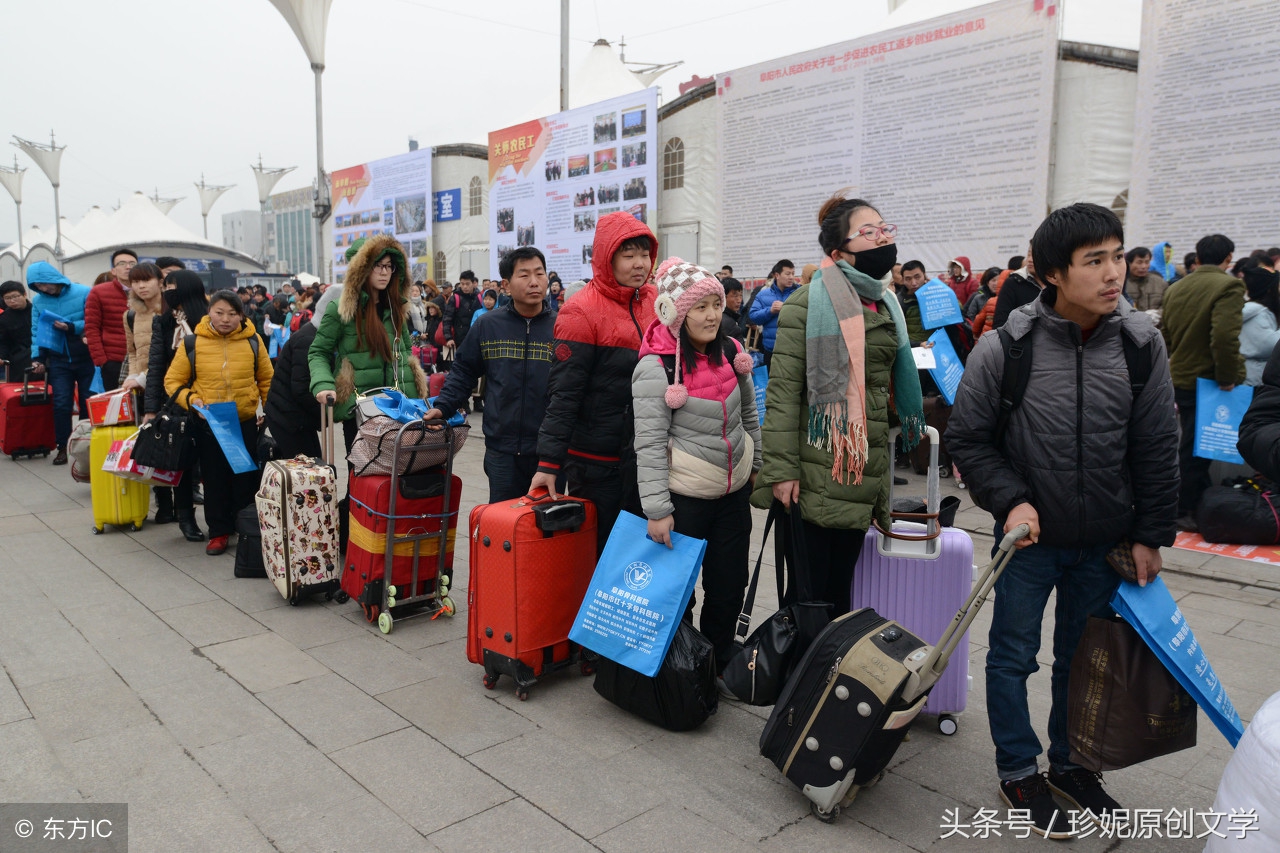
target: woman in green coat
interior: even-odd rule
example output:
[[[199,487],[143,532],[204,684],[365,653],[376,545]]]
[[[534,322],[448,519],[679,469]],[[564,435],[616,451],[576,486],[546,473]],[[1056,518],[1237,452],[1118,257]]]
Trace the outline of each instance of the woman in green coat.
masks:
[[[357,433],[354,411],[357,396],[378,388],[393,387],[414,398],[425,398],[428,389],[427,378],[412,353],[408,321],[408,268],[403,247],[390,235],[382,235],[366,240],[351,259],[340,299],[329,304],[318,324],[318,331],[308,351],[311,391],[322,406],[331,400],[335,405],[335,420],[342,422],[346,447],[349,452]]]
[[[886,224],[871,203],[838,195],[825,202],[819,214],[820,241],[825,257],[813,280],[790,297],[781,310],[766,395],[766,413],[763,429],[763,463],[752,502],[763,509],[774,499],[801,515],[813,596],[833,605],[833,617],[848,611],[852,573],[868,528],[874,519],[888,527],[891,474],[888,449],[891,401],[896,410],[908,449],[919,441],[925,427],[919,381],[903,315],[891,285],[891,270],[896,261],[895,226]]]

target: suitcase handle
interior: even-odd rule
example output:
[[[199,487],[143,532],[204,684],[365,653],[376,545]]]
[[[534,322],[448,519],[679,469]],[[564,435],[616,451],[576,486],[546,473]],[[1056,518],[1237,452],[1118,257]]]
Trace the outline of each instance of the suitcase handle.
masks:
[[[332,466],[336,464],[334,455],[335,445],[335,428],[334,415],[335,403],[333,398],[327,398],[321,410],[321,447],[323,455],[322,461]]]
[[[51,394],[48,369],[38,374],[28,367],[24,372],[21,396],[21,405],[25,406],[32,405],[31,399],[35,396],[32,392],[32,377],[38,375],[42,376],[44,388],[38,395],[40,399],[36,400],[37,404],[47,402]]]
[[[942,526],[939,519],[940,511],[939,449],[940,436],[936,428],[926,425],[925,435],[930,442],[930,447],[926,491],[926,513],[890,512],[891,529],[887,530],[874,519],[872,524],[882,536],[876,546],[883,556],[922,556],[931,559],[940,555],[940,546],[936,544],[926,546],[926,553],[906,555],[896,553],[891,546],[891,540],[911,542],[933,542],[939,539],[942,533]],[[923,523],[925,530],[923,534],[905,533],[892,530],[892,520],[899,520]],[[889,443],[890,471],[894,470],[895,445],[894,438],[895,431],[891,431]],[[893,486],[890,482],[890,505],[892,506]]]
[[[556,532],[565,530],[576,531],[586,522],[586,513],[585,508],[581,501],[568,500],[555,502],[534,507],[534,517],[536,526],[542,531],[544,538],[549,538]]]

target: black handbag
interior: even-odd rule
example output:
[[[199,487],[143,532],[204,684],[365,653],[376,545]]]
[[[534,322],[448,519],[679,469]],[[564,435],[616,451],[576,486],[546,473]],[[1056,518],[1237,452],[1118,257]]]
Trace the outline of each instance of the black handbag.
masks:
[[[727,688],[744,703],[755,705],[771,705],[775,703],[793,670],[813,640],[830,623],[830,604],[813,600],[805,542],[798,506],[789,513],[777,499],[771,506],[760,551],[736,629],[736,640],[742,647],[726,666],[722,674]],[[779,527],[775,540],[775,566],[778,597],[781,608],[747,637],[766,544],[774,520],[779,520]],[[791,531],[785,531],[780,517],[789,517]],[[789,582],[784,590],[784,572]]]
[[[718,693],[715,682],[715,662],[714,647],[700,632],[682,620],[679,624],[667,654],[656,675],[649,677],[607,658],[597,660],[594,688],[601,696],[621,708],[672,731],[689,731],[701,725],[718,708]]]
[[[184,388],[178,388],[168,399],[154,418],[139,428],[132,455],[133,460],[139,465],[167,471],[184,471],[193,463],[195,452],[193,415],[176,404],[176,397]]]

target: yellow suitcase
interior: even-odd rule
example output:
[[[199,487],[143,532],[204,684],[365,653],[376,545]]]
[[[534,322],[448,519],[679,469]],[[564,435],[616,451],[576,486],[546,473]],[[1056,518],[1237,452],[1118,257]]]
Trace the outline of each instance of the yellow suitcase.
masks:
[[[141,530],[148,513],[150,504],[150,484],[123,478],[103,471],[102,465],[114,441],[125,439],[137,431],[137,427],[132,425],[93,428],[90,441],[90,469],[92,504],[95,533],[101,534],[107,525],[131,525],[133,530]]]

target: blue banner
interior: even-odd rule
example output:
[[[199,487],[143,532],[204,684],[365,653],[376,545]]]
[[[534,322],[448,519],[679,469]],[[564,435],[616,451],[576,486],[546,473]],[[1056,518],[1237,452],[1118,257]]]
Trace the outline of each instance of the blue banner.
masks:
[[[1243,733],[1243,727],[1238,714],[1190,627],[1161,578],[1157,577],[1144,587],[1129,581],[1122,582],[1111,600],[1111,605],[1138,633],[1170,672],[1191,695],[1226,739],[1235,747]]]
[[[234,473],[241,474],[258,470],[258,465],[244,445],[237,408],[235,402],[221,402],[204,407],[198,406],[192,408],[204,416]]]
[[[654,542],[647,537],[647,521],[624,511],[619,516],[601,556],[585,598],[569,634],[569,639],[651,678],[660,669],[696,584],[707,542],[671,532],[672,548]]]
[[[931,344],[936,364],[935,368],[929,368],[929,372],[948,405],[954,405],[955,396],[964,372],[964,368],[945,329],[939,329],[927,340]]]
[[[762,365],[753,368],[752,377],[756,403],[760,424],[764,423],[766,408],[766,391],[769,379],[768,368]]]
[[[53,326],[57,322],[69,323],[64,317],[47,310],[43,310],[38,320],[36,335],[36,344],[39,349],[43,349],[63,355],[68,355],[67,341],[65,333]]]
[[[1237,451],[1240,424],[1252,401],[1253,387],[1240,385],[1230,392],[1223,392],[1212,379],[1197,378],[1196,383],[1197,398],[1196,408],[1194,456],[1244,465],[1244,461]]]
[[[440,222],[457,220],[461,218],[461,189],[457,188],[433,193],[433,221]]]
[[[925,329],[932,329],[963,322],[963,313],[957,297],[952,289],[938,278],[934,278],[917,289],[915,294],[920,310],[922,324]]]

